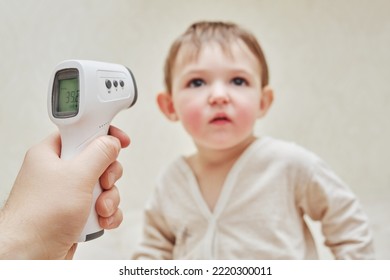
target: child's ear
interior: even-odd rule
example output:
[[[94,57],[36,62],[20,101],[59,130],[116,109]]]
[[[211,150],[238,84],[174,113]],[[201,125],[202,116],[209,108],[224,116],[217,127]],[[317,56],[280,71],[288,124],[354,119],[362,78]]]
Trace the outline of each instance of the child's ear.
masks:
[[[173,103],[172,96],[170,93],[168,93],[162,92],[164,93],[159,93],[157,96],[157,102],[159,107],[161,111],[169,120],[173,121],[177,121],[178,119]]]
[[[260,109],[258,114],[258,118],[261,118],[265,116],[271,106],[273,102],[274,97],[273,90],[269,85],[266,85],[262,90],[260,102]]]

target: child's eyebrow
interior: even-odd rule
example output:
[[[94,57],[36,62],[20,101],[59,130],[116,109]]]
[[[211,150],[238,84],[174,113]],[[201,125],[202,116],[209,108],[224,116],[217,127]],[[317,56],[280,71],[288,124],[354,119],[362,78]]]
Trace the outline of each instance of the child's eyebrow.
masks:
[[[237,74],[250,75],[256,74],[251,72],[254,72],[250,69],[242,68],[235,68],[237,69],[232,69],[231,72],[233,72]]]
[[[191,68],[183,70],[180,74],[179,76],[182,77],[197,75],[199,75],[206,74],[210,72],[210,70],[196,67],[191,67]]]
[[[180,75],[184,77],[185,76],[200,75],[205,74],[212,73],[215,71],[206,68],[196,67],[191,68],[183,70]],[[257,73],[253,73],[253,71],[254,70],[240,67],[232,67],[230,68],[225,68],[224,71],[237,75],[254,75]]]

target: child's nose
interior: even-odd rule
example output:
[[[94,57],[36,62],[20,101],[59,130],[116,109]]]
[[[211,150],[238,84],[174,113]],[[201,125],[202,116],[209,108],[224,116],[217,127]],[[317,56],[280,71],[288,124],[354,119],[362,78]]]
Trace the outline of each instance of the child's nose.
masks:
[[[217,84],[210,88],[209,103],[211,105],[220,105],[227,104],[230,102],[230,98],[228,93],[228,89],[223,85],[221,84]]]

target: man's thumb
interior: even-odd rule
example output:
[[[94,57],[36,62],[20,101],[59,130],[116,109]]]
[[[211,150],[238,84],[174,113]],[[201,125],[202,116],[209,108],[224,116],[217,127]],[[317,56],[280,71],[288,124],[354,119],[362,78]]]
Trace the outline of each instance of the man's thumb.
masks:
[[[109,135],[104,135],[106,136],[101,136],[93,140],[79,155],[74,158],[75,164],[80,170],[84,171],[85,177],[95,182],[99,180],[99,178],[111,163],[117,160],[121,147],[120,141],[116,138]]]

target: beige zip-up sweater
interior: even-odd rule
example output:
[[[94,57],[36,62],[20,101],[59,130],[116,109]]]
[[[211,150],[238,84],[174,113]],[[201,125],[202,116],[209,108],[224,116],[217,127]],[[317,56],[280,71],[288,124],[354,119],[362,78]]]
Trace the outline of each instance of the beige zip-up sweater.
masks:
[[[195,177],[190,167],[182,157],[173,162],[159,178],[155,191],[145,210],[145,223],[141,242],[133,256],[136,259],[314,259],[318,258],[314,240],[302,216],[307,215],[312,219],[321,222],[326,245],[330,248],[336,259],[374,259],[372,237],[368,224],[367,218],[354,194],[316,155],[294,144],[264,136],[250,145],[233,166],[225,181],[219,198],[212,213],[209,209],[201,194]]]

